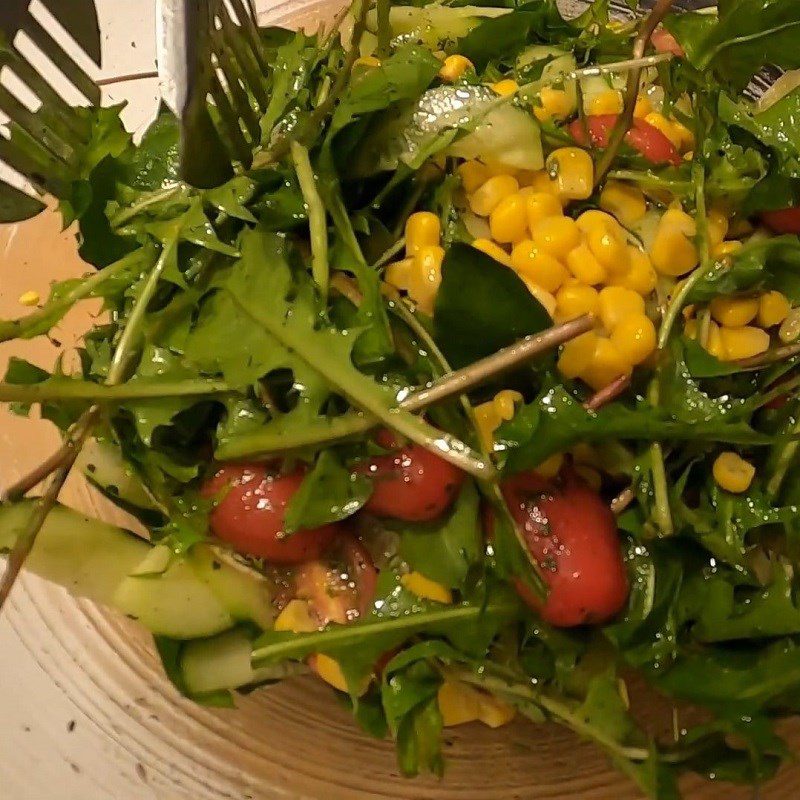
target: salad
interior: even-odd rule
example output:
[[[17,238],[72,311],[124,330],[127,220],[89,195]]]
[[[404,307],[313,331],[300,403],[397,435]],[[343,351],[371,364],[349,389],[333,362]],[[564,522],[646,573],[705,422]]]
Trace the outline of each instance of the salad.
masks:
[[[76,223],[87,275],[53,285],[49,298],[22,295],[31,311],[0,323],[0,341],[56,335],[61,319],[82,300],[101,297],[107,312],[81,340],[74,368],[11,359],[0,396],[18,414],[36,411],[63,431],[64,446],[36,471],[6,490],[0,510],[0,550],[10,553],[0,604],[22,566],[138,620],[153,633],[168,678],[197,703],[233,706],[235,692],[311,672],[338,692],[366,733],[395,739],[402,773],[443,772],[442,728],[474,721],[499,728],[517,716],[564,725],[593,742],[650,798],[676,798],[683,772],[756,785],[772,777],[789,751],[774,725],[797,711],[800,682],[799,548],[800,168],[800,5],[792,0],[720,0],[718,9],[679,13],[662,0],[646,16],[611,16],[604,0],[566,21],[553,0],[413,3],[358,0],[325,32],[262,29],[267,105],[254,158],[218,188],[199,190],[179,181],[179,124],[165,109],[136,145],[113,108],[84,110],[94,136],[57,197],[65,224]],[[57,504],[58,493],[72,465],[148,530],[145,538]],[[627,697],[632,678],[675,705],[674,735],[664,737],[640,725]]]

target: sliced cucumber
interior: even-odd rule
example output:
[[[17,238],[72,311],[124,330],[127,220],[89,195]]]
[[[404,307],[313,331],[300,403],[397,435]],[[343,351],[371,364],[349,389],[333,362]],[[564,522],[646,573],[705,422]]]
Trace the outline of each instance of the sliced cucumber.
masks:
[[[233,690],[272,680],[277,680],[304,672],[304,666],[295,663],[277,664],[255,670],[251,667],[252,637],[243,628],[237,628],[214,637],[189,642],[182,648],[180,664],[186,689],[190,695],[201,695],[222,690]]]
[[[84,516],[63,506],[57,506],[49,515],[40,532],[26,566],[40,576],[66,587],[72,593],[110,606],[138,620],[153,633],[177,639],[187,639],[210,636],[232,627],[238,619],[252,621],[261,627],[268,627],[271,618],[269,589],[266,580],[255,574],[214,558],[208,548],[199,545],[187,558],[173,558],[165,567],[162,551],[155,551],[148,542],[123,529]],[[13,546],[30,513],[32,500],[0,507],[0,552],[7,551]],[[154,551],[157,555],[158,569],[154,569]]]

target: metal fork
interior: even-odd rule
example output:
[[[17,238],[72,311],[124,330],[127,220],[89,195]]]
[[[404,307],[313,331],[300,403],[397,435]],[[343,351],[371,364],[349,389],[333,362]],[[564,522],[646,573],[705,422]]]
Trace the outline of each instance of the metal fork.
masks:
[[[248,168],[261,138],[260,121],[269,104],[266,77],[268,69],[256,23],[256,13],[251,0],[160,0],[158,52],[163,97],[181,120],[182,146],[181,177],[194,186],[208,188],[221,184],[233,175],[235,162]]]
[[[18,49],[18,34],[25,33],[91,105],[99,105],[101,93],[95,82],[29,10],[30,0],[0,0],[0,70],[8,70],[37,98],[42,106],[33,113],[7,87],[0,84],[0,110],[8,116],[14,133],[13,140],[0,135],[0,162],[29,180],[35,195],[50,193],[58,197],[66,197],[69,168],[81,147],[89,138],[90,131],[87,119],[67,103],[36,67],[27,60]],[[41,0],[44,6],[98,67],[101,59],[101,42],[97,13],[93,0]],[[44,206],[40,198],[0,180],[0,222],[13,222],[35,216]]]

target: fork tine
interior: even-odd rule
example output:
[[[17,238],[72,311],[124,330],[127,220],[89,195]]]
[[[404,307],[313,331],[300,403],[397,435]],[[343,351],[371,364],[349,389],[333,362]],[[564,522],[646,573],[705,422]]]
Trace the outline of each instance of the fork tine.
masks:
[[[245,84],[252,92],[260,110],[265,111],[269,103],[269,97],[266,86],[266,76],[260,69],[254,53],[239,34],[240,29],[233,21],[228,14],[222,14],[221,19],[221,34],[224,45],[228,47],[236,59],[240,68],[244,75]]]
[[[43,149],[25,131],[18,131],[14,142],[0,136],[0,161],[2,161],[27,178],[36,186],[44,189],[59,197],[66,197],[67,181],[68,177],[64,170],[64,165]]]
[[[40,200],[7,183],[0,181],[0,223],[6,224],[19,222],[29,219],[44,210],[45,204]]]
[[[211,81],[210,92],[215,104],[224,130],[224,134],[236,155],[238,160],[248,168],[252,161],[252,155],[251,148],[245,139],[241,129],[238,116],[231,106],[228,98],[219,82],[215,79]]]
[[[101,36],[97,11],[93,0],[40,0],[49,12],[70,35],[87,55],[99,66],[101,65]]]
[[[262,74],[266,75],[268,72],[268,66],[264,57],[260,37],[256,23],[256,14],[255,9],[249,1],[246,8],[242,0],[229,0],[230,5],[236,13],[239,23],[240,28],[249,42],[253,55]]]
[[[225,48],[217,48],[216,57],[218,65],[225,78],[227,91],[232,101],[233,108],[239,113],[251,137],[255,141],[260,140],[260,131],[259,118],[251,106],[251,102],[241,83],[242,74],[236,62],[232,59]]]
[[[101,101],[101,93],[98,87],[90,77],[67,53],[41,24],[34,17],[29,15],[24,21],[22,29],[40,49],[91,104],[99,105]]]

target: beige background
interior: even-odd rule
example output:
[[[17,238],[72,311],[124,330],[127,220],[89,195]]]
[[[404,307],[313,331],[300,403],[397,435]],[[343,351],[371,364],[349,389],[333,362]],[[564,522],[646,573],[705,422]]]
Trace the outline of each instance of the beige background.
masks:
[[[240,700],[238,712],[211,712],[181,700],[163,678],[146,636],[132,624],[77,600],[33,577],[23,577],[7,615],[0,622],[0,800],[279,800],[356,800],[368,798],[413,798],[417,800],[531,800],[535,798],[635,799],[637,793],[593,748],[555,727],[518,724],[497,733],[474,725],[447,732],[449,767],[446,781],[403,781],[396,773],[392,744],[374,742],[361,736],[325,687],[306,680]],[[69,234],[60,234],[57,219],[51,215],[20,227],[0,229],[0,317],[20,315],[16,299],[26,289],[46,292],[49,282],[83,272]],[[153,68],[153,4],[139,0],[99,0],[107,57],[105,75],[118,75]],[[0,415],[0,482],[4,483],[51,451],[55,438],[49,427]],[[109,100],[133,99],[127,118],[134,129],[143,124],[155,108],[155,80],[109,90]],[[299,7],[312,19],[323,1],[267,2],[260,4],[273,20],[297,19]],[[692,783],[688,798],[750,798],[751,791]],[[109,514],[79,481],[72,481],[64,500],[93,512]],[[55,350],[44,338],[23,346],[26,357],[50,367]],[[798,773],[796,767],[761,798],[797,797]],[[90,320],[72,316],[58,333],[65,345]],[[20,347],[0,346],[0,362]],[[666,720],[663,710],[652,712]]]

